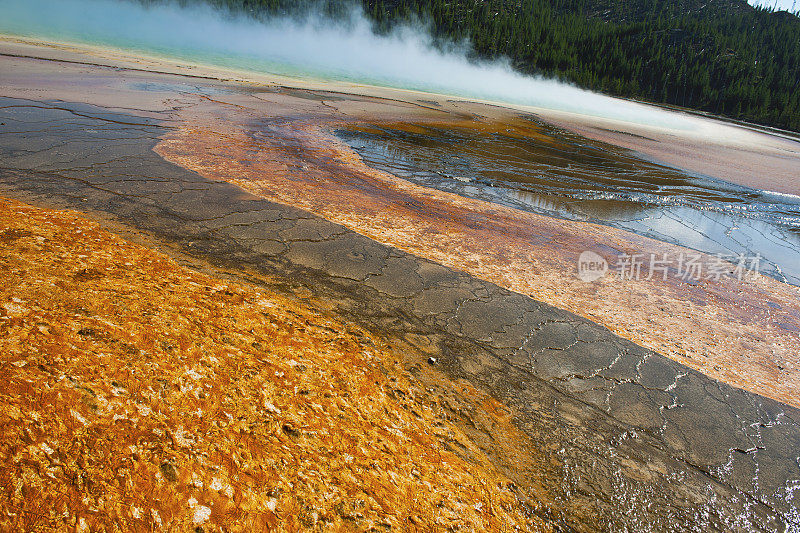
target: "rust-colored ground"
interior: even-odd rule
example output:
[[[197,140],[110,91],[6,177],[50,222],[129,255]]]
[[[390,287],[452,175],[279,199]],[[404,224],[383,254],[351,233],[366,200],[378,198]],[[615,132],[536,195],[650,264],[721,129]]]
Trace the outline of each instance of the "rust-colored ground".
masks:
[[[586,284],[576,278],[577,257],[584,249],[615,256],[622,252],[676,256],[692,251],[604,226],[545,217],[422,187],[367,167],[354,152],[327,132],[332,128],[347,126],[355,120],[325,109],[324,113],[285,116],[285,100],[273,94],[258,94],[260,102],[251,106],[211,101],[180,112],[182,125],[168,135],[156,149],[162,156],[209,178],[229,181],[263,198],[306,209],[375,239],[596,321],[614,332],[722,381],[800,407],[800,290],[769,278],[706,280],[693,285],[674,278],[618,282],[610,273],[602,282]],[[474,120],[444,122],[432,114],[417,120],[449,127],[467,127],[534,137],[541,142],[552,142],[531,124],[506,117],[506,121]],[[272,117],[267,121],[256,121],[258,115]],[[347,105],[334,102],[327,107]]]
[[[81,529],[152,530],[160,523],[173,530],[258,530],[272,524],[288,529],[494,530],[505,527],[541,528],[540,522],[523,523],[511,488],[464,435],[485,450],[533,497],[530,508],[559,508],[545,491],[563,480],[542,476],[541,489],[531,491],[563,445],[559,431],[540,431],[538,447],[519,429],[516,414],[467,382],[441,380],[437,365],[416,367],[429,389],[420,389],[399,367],[398,344],[389,349],[376,338],[308,305],[183,269],[159,255],[123,241],[74,216],[5,202],[0,205],[0,280],[1,453],[0,530]],[[191,67],[164,67],[163,62],[75,53],[71,48],[13,47],[16,55],[55,55],[56,62],[3,56],[2,95],[39,101],[81,102],[156,119],[170,131],[157,149],[164,157],[210,178],[232,182],[264,198],[304,208],[368,236],[584,316],[626,337],[736,386],[800,407],[800,295],[797,288],[768,279],[687,284],[669,281],[581,283],[574,275],[579,252],[677,254],[681,249],[611,228],[534,215],[421,187],[366,167],[353,151],[330,135],[330,128],[383,124],[407,128],[417,123],[476,128],[554,141],[507,108],[417,93],[294,80],[291,89],[274,80],[238,82]],[[792,461],[781,442],[754,450],[755,486]],[[571,513],[580,514],[583,504],[564,477]],[[634,505],[650,510],[654,501],[633,492]],[[607,473],[590,453],[581,466]],[[405,345],[414,356],[426,340],[418,337]],[[179,72],[180,78],[152,73],[154,69]],[[569,424],[594,431],[579,417]],[[744,428],[759,434],[762,421]]]
[[[11,531],[60,530],[149,531],[153,529],[223,531],[295,530],[314,528],[363,531],[414,530],[511,531],[518,525],[529,530],[547,530],[539,521],[523,518],[507,482],[404,372],[396,356],[376,338],[297,303],[253,287],[225,282],[184,268],[154,251],[128,242],[71,213],[39,209],[0,198],[0,465],[0,529]],[[447,451],[441,441],[459,444],[470,461]]]

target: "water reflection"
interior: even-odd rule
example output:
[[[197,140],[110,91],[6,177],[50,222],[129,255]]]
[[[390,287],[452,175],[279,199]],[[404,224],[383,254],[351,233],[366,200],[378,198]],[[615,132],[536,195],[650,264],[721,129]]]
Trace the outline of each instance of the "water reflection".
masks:
[[[361,127],[338,131],[337,135],[358,152],[367,164],[421,184],[464,195],[539,213],[607,224],[712,254],[760,254],[762,272],[800,286],[800,197],[757,190],[700,175],[694,175],[647,160],[630,151],[594,141],[540,124],[532,123],[524,128],[511,128],[501,133],[474,128],[451,128],[423,126]]]

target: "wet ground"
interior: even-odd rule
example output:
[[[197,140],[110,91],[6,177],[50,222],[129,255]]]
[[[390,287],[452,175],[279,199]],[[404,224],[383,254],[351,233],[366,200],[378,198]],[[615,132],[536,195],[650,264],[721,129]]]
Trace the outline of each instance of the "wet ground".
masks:
[[[402,366],[402,358],[365,330],[253,285],[211,276],[180,266],[162,254],[109,233],[74,211],[41,209],[0,197],[0,466],[0,531],[223,531],[233,533],[319,531],[554,531],[519,505],[512,485],[450,420],[449,415]]]
[[[206,178],[230,182],[264,199],[299,207],[373,239],[596,321],[622,336],[726,383],[800,407],[800,336],[800,303],[798,288],[764,276],[735,276],[735,264],[722,262],[723,276],[709,278],[707,269],[695,280],[681,275],[679,260],[683,257],[699,256],[703,267],[713,267],[717,258],[613,227],[543,215],[426,187],[368,166],[348,146],[326,132],[362,123],[363,107],[372,106],[367,114],[395,120],[398,114],[408,116],[420,109],[405,101],[350,98],[319,92],[316,98],[289,96],[283,89],[261,90],[249,95],[217,97],[176,112],[179,126],[166,134],[155,150],[168,160],[199,173]],[[528,120],[506,115],[493,120],[483,115],[467,115],[459,109],[430,111],[430,103],[425,104],[423,118],[434,122],[446,114],[455,130],[469,124],[476,128],[510,131],[535,139]],[[663,274],[651,275],[644,266],[636,279],[619,279],[614,260],[620,256],[669,258],[672,262]],[[576,268],[579,256],[587,250],[604,255],[612,272],[590,284],[578,278]]]
[[[800,410],[722,383],[619,337],[588,320],[488,282],[378,242],[308,212],[255,197],[226,182],[210,180],[162,159],[152,150],[176,123],[80,104],[2,98],[0,110],[0,194],[50,206],[78,209],[126,231],[142,233],[180,257],[209,262],[215,267],[295,296],[303,296],[391,341],[406,357],[406,364],[439,400],[447,403],[456,422],[514,482],[532,511],[569,530],[738,531],[780,531],[800,526],[795,492],[800,484],[800,467],[795,456],[800,446]],[[475,390],[488,392],[509,410],[507,415],[493,411]],[[512,423],[509,429],[496,423],[506,415]]]
[[[387,125],[337,130],[336,135],[354,148],[368,165],[430,187],[538,213],[607,224],[710,254],[719,254],[731,258],[742,255],[750,257],[760,256],[759,267],[763,273],[794,284],[800,284],[800,197],[749,188],[698,174],[693,174],[650,161],[632,151],[585,138],[529,118],[522,136],[519,131],[496,132],[473,126],[459,128],[428,125]]]

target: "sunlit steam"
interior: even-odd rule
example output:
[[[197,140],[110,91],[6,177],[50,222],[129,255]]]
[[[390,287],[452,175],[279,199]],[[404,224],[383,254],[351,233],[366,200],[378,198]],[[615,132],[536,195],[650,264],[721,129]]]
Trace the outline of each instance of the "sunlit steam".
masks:
[[[430,34],[420,29],[402,27],[385,36],[374,35],[370,22],[357,12],[346,26],[316,16],[300,21],[288,18],[275,18],[264,21],[222,13],[202,4],[183,7],[176,4],[160,4],[148,7],[121,0],[0,0],[0,31],[11,33],[117,47],[208,64],[269,73],[312,76],[425,91],[544,108],[653,126],[687,130],[699,128],[698,121],[683,115],[593,93],[560,82],[519,74],[502,61],[475,63],[467,59],[465,47],[452,46],[446,53],[433,46]]]

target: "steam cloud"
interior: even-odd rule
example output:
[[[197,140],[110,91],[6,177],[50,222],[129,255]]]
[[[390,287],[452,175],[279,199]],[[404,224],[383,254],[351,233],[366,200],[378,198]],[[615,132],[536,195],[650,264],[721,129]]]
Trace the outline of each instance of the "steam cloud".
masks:
[[[563,111],[685,131],[701,129],[700,121],[684,115],[597,94],[555,81],[519,74],[501,61],[477,63],[467,60],[465,47],[455,45],[445,52],[433,46],[431,36],[421,29],[402,27],[385,36],[374,35],[370,22],[357,12],[346,26],[318,17],[311,17],[301,21],[289,18],[273,18],[262,22],[217,11],[207,5],[197,4],[186,7],[168,3],[150,6],[119,0],[0,0],[0,31],[10,33],[116,47],[207,64],[278,74],[312,76],[425,91]]]

